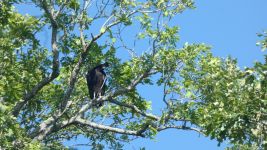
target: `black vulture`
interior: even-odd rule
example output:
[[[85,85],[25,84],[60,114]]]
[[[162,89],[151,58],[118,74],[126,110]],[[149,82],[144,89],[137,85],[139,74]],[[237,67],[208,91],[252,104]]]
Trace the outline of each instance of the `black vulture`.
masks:
[[[86,76],[87,84],[91,100],[92,99],[94,99],[104,95],[106,86],[105,84],[106,78],[106,73],[104,72],[104,68],[109,66],[110,65],[106,62],[103,64],[101,64],[88,71],[88,72]],[[96,107],[101,107],[103,105],[103,101],[102,103],[98,103],[100,104]]]

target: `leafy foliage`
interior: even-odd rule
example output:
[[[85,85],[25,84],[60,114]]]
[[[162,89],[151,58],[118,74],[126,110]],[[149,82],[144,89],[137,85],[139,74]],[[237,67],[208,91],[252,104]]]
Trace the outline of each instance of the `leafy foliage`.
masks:
[[[233,145],[232,149],[265,149],[267,144],[266,128],[267,72],[267,56],[265,63],[256,63],[254,67],[243,70],[238,68],[236,60],[231,58],[223,59],[212,56],[209,45],[196,43],[191,44],[186,43],[180,48],[176,45],[179,41],[179,26],[168,26],[168,21],[178,14],[189,8],[194,8],[193,1],[189,0],[177,1],[173,0],[143,1],[125,0],[121,1],[83,1],[73,0],[37,1],[33,0],[32,4],[41,9],[42,16],[37,17],[19,14],[15,7],[25,1],[16,1],[0,2],[0,126],[0,149],[50,149],[66,149],[61,141],[74,139],[82,136],[88,138],[89,142],[87,145],[94,149],[123,149],[123,144],[131,141],[136,137],[152,138],[160,131],[171,128],[195,131],[215,139],[220,143],[226,140],[230,141]],[[104,101],[105,105],[100,110],[93,107],[89,98],[84,76],[90,68],[106,61],[112,65],[107,69],[108,76],[107,81],[108,91],[97,101]],[[137,86],[160,86],[164,91],[162,100],[165,104],[159,116],[152,114],[152,101],[144,97],[137,91]],[[51,30],[50,40],[52,44],[44,44],[41,35],[48,30]],[[131,37],[124,37],[125,31],[136,31]],[[142,53],[138,49],[137,42],[141,45]],[[129,56],[125,56],[124,50],[129,51]],[[134,26],[140,27],[138,31],[132,28]],[[262,40],[263,49],[265,44]],[[130,41],[132,37],[135,41]],[[129,43],[134,43],[132,47]]]
[[[264,38],[262,40],[257,42],[256,44],[259,46],[261,46],[261,48],[264,52],[266,50],[267,46],[267,33],[265,30],[263,33],[259,33],[258,36],[259,37]]]

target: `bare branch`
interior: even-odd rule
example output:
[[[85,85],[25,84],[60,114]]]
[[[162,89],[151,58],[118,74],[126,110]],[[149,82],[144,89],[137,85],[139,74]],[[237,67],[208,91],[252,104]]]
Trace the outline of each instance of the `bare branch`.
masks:
[[[80,23],[80,30],[79,28],[80,32],[80,40],[82,44],[83,48],[83,51],[86,51],[86,44],[83,32],[83,28],[84,28],[82,23]]]
[[[106,27],[108,22],[114,17],[114,14],[109,17],[108,18],[103,24],[101,27],[102,28]]]
[[[157,129],[159,132],[167,129],[173,129],[186,130],[190,130],[195,131],[203,135],[205,135],[204,131],[203,133],[201,129],[191,127],[181,126],[163,126],[165,127],[160,127]]]
[[[73,122],[75,123],[88,126],[92,128],[97,129],[113,132],[121,134],[132,135],[138,136],[142,136],[142,134],[138,131],[128,130],[126,129],[116,128],[104,125],[95,123],[94,122],[90,122],[90,121],[79,118],[78,118]]]

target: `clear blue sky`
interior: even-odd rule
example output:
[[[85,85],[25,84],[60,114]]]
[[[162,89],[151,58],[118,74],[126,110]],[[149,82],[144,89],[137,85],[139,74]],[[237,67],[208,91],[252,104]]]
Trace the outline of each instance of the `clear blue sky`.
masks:
[[[192,43],[205,43],[212,46],[212,52],[217,56],[224,57],[231,56],[238,59],[238,63],[241,68],[248,66],[252,66],[256,60],[263,61],[263,54],[258,46],[257,48],[255,43],[260,39],[255,34],[267,29],[267,0],[211,0],[207,1],[196,0],[196,10],[187,10],[182,14],[177,16],[171,24],[179,25],[181,29],[180,31],[181,43],[187,42]],[[164,149],[169,150],[219,150],[224,149],[227,143],[223,143],[221,147],[217,147],[217,142],[206,137],[201,136],[194,132],[189,131],[167,130],[158,134],[155,138],[155,140],[143,139],[138,139],[125,146],[125,149],[137,150],[141,147],[145,147],[149,150],[160,150]],[[162,90],[158,87],[141,87],[141,91],[142,95],[152,100],[153,104],[153,109],[160,109],[163,103],[155,100],[162,96]],[[29,11],[20,7],[21,12],[26,13]],[[86,143],[86,140],[81,138],[78,142]],[[65,144],[70,145],[75,144],[72,142],[68,142]],[[79,150],[83,150],[86,148],[80,147]]]

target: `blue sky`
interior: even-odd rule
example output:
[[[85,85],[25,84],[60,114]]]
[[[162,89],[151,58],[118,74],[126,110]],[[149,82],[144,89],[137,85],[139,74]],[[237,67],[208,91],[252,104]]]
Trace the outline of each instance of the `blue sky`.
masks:
[[[212,46],[213,47],[212,52],[217,56],[225,57],[229,55],[237,59],[241,67],[247,66],[251,66],[255,60],[263,61],[263,54],[255,44],[258,38],[255,34],[267,29],[266,15],[267,13],[267,0],[253,0],[255,1],[247,0],[221,0],[203,1],[197,0],[196,3],[197,9],[192,11],[187,11],[181,15],[177,17],[177,22],[181,28],[181,41],[198,42],[203,42]]]
[[[212,46],[212,51],[214,55],[222,57],[232,56],[233,58],[237,58],[240,68],[247,66],[251,67],[256,60],[263,61],[265,53],[261,52],[260,48],[255,44],[259,39],[255,34],[267,29],[267,23],[266,19],[267,9],[267,0],[214,0],[204,1],[196,0],[196,10],[188,10],[176,17],[171,23],[171,24],[180,26],[180,30],[181,44],[186,42],[193,43],[205,43]],[[158,134],[155,138],[155,140],[145,139],[138,139],[125,146],[125,149],[137,150],[141,147],[145,147],[149,150],[159,150],[163,149],[172,150],[220,150],[225,148],[227,144],[226,142],[221,145],[221,147],[217,147],[217,142],[206,137],[201,136],[194,132],[189,131],[167,130]],[[162,90],[158,87],[142,87],[141,92],[145,97],[149,97],[149,99],[160,99]],[[159,109],[163,102],[153,101],[153,109]],[[20,11],[26,13],[29,11],[21,7]],[[82,138],[78,140],[85,143],[87,141]],[[81,147],[79,150],[86,149]],[[71,146],[73,143],[68,142]]]

